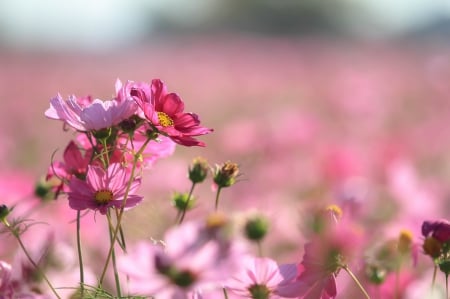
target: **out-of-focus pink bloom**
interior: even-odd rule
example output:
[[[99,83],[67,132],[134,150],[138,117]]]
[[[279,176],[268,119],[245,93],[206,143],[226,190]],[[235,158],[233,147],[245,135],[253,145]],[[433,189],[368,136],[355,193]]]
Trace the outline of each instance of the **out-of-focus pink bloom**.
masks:
[[[229,290],[242,298],[265,298],[269,299],[284,298],[279,292],[283,293],[283,289],[289,288],[289,286],[295,279],[297,275],[297,265],[293,264],[287,264],[279,266],[274,260],[267,258],[258,258],[247,256],[241,262],[241,269],[229,279],[225,286],[227,290]]]
[[[0,298],[10,298],[12,295],[13,289],[12,291],[11,278],[11,265],[3,261],[0,261]]]
[[[45,116],[51,119],[61,120],[63,121],[78,131],[85,131],[98,130],[108,128],[118,124],[136,113],[137,107],[136,103],[131,99],[121,101],[117,101],[116,99],[104,101],[96,99],[89,103],[79,101],[75,96],[71,96],[65,101],[59,94],[50,100],[50,108],[45,111]]]
[[[158,136],[157,140],[151,140],[146,146],[141,156],[141,158],[138,162],[137,167],[142,168],[140,167],[148,168],[152,166],[157,160],[161,158],[165,158],[170,156],[174,153],[176,145],[169,137],[163,136]],[[137,130],[134,135],[133,139],[131,142],[124,138],[118,138],[124,150],[118,150],[113,154],[112,161],[133,163],[135,154],[143,145],[147,138],[144,134],[141,134],[141,130]]]
[[[70,207],[76,210],[82,210],[87,209],[98,210],[102,214],[106,214],[109,207],[121,208],[124,203],[125,194],[128,182],[132,179],[132,181],[126,201],[125,208],[130,208],[136,206],[144,197],[134,194],[140,184],[140,178],[131,178],[126,168],[122,167],[119,163],[112,163],[106,171],[101,166],[89,165],[85,181],[75,177],[73,177],[69,184],[70,191],[68,194],[69,203]]]
[[[82,152],[79,147],[74,141],[70,141],[65,150],[63,156],[63,162],[56,162],[49,166],[48,173],[46,179],[49,180],[55,176],[62,181],[57,187],[57,191],[63,190],[67,191],[65,183],[69,182],[73,175],[74,176],[81,178],[86,175],[87,167],[90,161],[91,157],[92,151]]]
[[[361,232],[348,220],[343,219],[341,222],[318,235],[314,236],[311,241],[304,245],[304,254],[302,262],[298,266],[297,289],[293,288],[289,295],[296,294],[298,298],[307,299],[331,299],[337,297],[336,280],[336,276],[340,269],[347,266],[355,256],[356,253],[361,251],[363,242]]]
[[[129,277],[129,288],[132,293],[144,295],[154,295],[161,299],[190,298],[199,290],[205,292],[219,288],[236,268],[242,253],[241,249],[234,241],[224,239],[217,235],[219,228],[208,227],[198,222],[187,222],[181,226],[171,229],[165,234],[164,247],[149,243],[140,243],[127,255],[119,259],[119,269]]]
[[[411,298],[405,296],[408,287],[413,281],[415,277],[414,277],[413,273],[405,270],[397,272],[392,272],[387,275],[385,281],[380,285],[369,288],[369,294],[375,298],[391,299],[404,298]]]
[[[169,137],[174,141],[179,144],[187,146],[206,146],[203,142],[199,141],[193,137],[208,134],[214,130],[201,126],[199,118],[196,114],[184,112],[184,103],[178,95],[174,93],[168,93],[165,84],[158,79],[153,79],[150,88],[136,86],[131,89],[131,94],[143,111],[147,120],[161,132]]]
[[[433,221],[424,221],[422,225],[422,234],[425,238],[430,236],[443,243],[450,241],[450,223],[448,220],[442,219],[443,220]]]

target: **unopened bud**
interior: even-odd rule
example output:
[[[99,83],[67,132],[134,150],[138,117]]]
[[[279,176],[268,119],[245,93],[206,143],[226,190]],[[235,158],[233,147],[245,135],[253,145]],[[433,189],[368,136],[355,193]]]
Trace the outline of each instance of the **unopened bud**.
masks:
[[[195,199],[192,195],[189,199],[189,195],[186,193],[180,193],[176,192],[172,197],[172,202],[173,206],[175,206],[177,210],[181,211],[188,210],[194,207],[195,201]]]
[[[368,266],[366,270],[366,274],[371,282],[377,285],[378,285],[382,284],[385,280],[387,273],[388,272],[384,269],[376,266],[371,265],[373,266]]]
[[[228,187],[234,184],[239,173],[239,168],[237,164],[229,161],[227,162],[226,162],[222,165],[216,165],[216,167],[214,175],[214,181],[217,185],[219,187]]]
[[[209,170],[209,166],[207,161],[200,157],[198,157],[194,159],[192,164],[189,168],[189,178],[194,184],[203,182],[207,176]]]
[[[423,245],[423,249],[425,253],[433,258],[436,258],[440,256],[441,255],[442,245],[440,242],[433,237],[427,237],[424,241]]]
[[[1,206],[0,204],[0,221],[2,222],[6,221],[6,218],[10,212],[10,210],[6,205],[2,204]]]
[[[257,216],[253,218],[248,220],[245,226],[245,234],[248,239],[254,241],[259,241],[263,239],[267,233],[268,231],[269,226],[268,221],[264,218],[260,216]]]

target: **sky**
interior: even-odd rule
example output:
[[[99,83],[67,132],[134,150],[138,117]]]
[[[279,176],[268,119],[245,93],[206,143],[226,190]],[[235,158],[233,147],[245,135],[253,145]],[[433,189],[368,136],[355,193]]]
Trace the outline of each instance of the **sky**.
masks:
[[[0,41],[3,46],[22,47],[33,47],[53,49],[63,48],[74,49],[106,49],[137,42],[148,36],[152,32],[155,20],[160,12],[169,15],[183,23],[187,23],[204,18],[210,10],[224,0],[209,0],[205,1],[187,0],[135,0],[131,1],[121,0],[41,0],[37,1],[19,0],[2,0],[0,4]],[[400,33],[425,24],[442,16],[450,17],[450,0],[340,0],[347,3],[363,6],[366,14],[356,15],[346,21],[350,31],[358,34],[375,37],[381,33],[386,35]]]

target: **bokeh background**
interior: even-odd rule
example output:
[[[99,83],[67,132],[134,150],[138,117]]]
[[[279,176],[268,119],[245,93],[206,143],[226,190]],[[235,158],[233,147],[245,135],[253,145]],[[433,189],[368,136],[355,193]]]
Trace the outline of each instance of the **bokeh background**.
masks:
[[[175,214],[170,204],[171,192],[188,190],[187,167],[195,156],[204,156],[213,164],[229,160],[239,163],[242,175],[237,186],[223,192],[221,206],[225,210],[244,214],[256,210],[270,217],[274,241],[269,252],[283,261],[301,256],[298,249],[302,241],[301,222],[314,207],[333,203],[358,209],[362,223],[383,236],[399,227],[411,228],[419,239],[421,222],[426,219],[448,218],[450,210],[450,129],[450,2],[411,0],[322,1],[218,0],[201,1],[181,0],[154,1],[88,0],[67,1],[47,0],[38,1],[6,0],[0,2],[0,161],[3,180],[7,183],[13,174],[28,176],[33,182],[45,175],[53,153],[58,157],[73,134],[63,131],[61,123],[45,119],[44,112],[49,106],[49,99],[58,93],[65,97],[71,94],[109,99],[113,96],[115,79],[149,82],[159,77],[185,100],[186,110],[198,113],[204,125],[215,129],[214,133],[202,138],[207,144],[206,148],[178,148],[173,156],[157,163],[144,180],[146,203],[131,214],[128,229],[134,237],[161,236],[163,229],[172,224]],[[188,217],[193,218],[212,208],[214,196],[209,182],[197,189],[198,207]]]

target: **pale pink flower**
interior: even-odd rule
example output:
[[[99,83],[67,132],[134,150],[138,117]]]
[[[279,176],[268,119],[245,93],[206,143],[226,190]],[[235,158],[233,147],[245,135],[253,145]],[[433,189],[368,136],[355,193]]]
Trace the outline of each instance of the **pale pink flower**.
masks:
[[[102,214],[106,214],[109,207],[121,208],[125,203],[125,208],[130,208],[136,206],[144,197],[134,194],[140,184],[140,178],[131,178],[129,173],[126,168],[122,167],[120,163],[112,163],[106,170],[99,166],[89,165],[85,181],[75,177],[73,177],[69,184],[70,191],[68,194],[69,203],[70,207],[76,210],[82,210],[87,209],[98,210]],[[126,194],[127,185],[130,180],[132,181],[128,194]],[[126,195],[126,204],[125,202]]]
[[[248,256],[241,261],[240,271],[234,274],[225,285],[226,289],[229,290],[242,298],[263,298],[270,299],[287,298],[280,295],[280,291],[282,293],[288,289],[295,279],[297,275],[297,265],[293,264],[287,264],[279,266],[275,261],[269,258],[259,258]]]
[[[216,235],[215,229],[206,227],[199,223],[186,222],[181,226],[170,229],[165,235],[164,242],[164,247],[149,242],[145,243],[140,243],[125,256],[119,258],[119,269],[129,277],[129,289],[132,294],[147,295],[154,295],[161,299],[176,299],[199,298],[198,290],[205,292],[221,288],[223,283],[236,268],[242,251],[235,242],[226,240]]]
[[[79,131],[88,131],[105,129],[113,126],[130,117],[136,113],[137,107],[136,103],[131,99],[120,101],[115,99],[104,101],[96,99],[89,103],[85,101],[79,101],[75,96],[71,96],[65,101],[59,94],[50,100],[50,107],[45,111],[45,116],[51,119],[62,120],[70,126]]]
[[[161,158],[165,158],[170,156],[174,153],[176,145],[169,137],[164,136],[160,135],[156,140],[151,140],[146,146],[141,156],[141,158],[138,162],[137,167],[150,168],[155,162]],[[123,160],[128,163],[134,163],[134,156],[137,151],[140,150],[147,138],[139,128],[134,134],[131,142],[126,138],[119,138],[119,142],[123,150],[119,150],[112,155],[117,157],[119,159],[116,159],[118,162]]]

